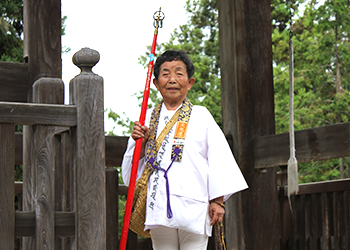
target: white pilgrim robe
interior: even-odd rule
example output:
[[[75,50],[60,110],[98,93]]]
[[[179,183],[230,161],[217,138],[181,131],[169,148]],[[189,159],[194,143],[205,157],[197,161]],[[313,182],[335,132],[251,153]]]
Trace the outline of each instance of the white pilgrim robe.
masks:
[[[212,227],[210,226],[209,207],[209,201],[218,197],[224,196],[225,202],[232,194],[242,190],[248,188],[247,184],[235,160],[225,137],[223,133],[208,110],[204,107],[195,105],[192,110],[188,126],[184,147],[183,154],[181,162],[174,162],[168,172],[168,177],[170,189],[170,203],[173,215],[172,219],[167,218],[167,206],[166,183],[164,176],[164,172],[156,170],[151,174],[148,184],[145,230],[154,228],[160,225],[172,228],[175,228],[198,234],[204,234],[211,236]],[[176,127],[176,123],[172,129],[164,140],[165,148],[161,146],[157,156],[157,161],[162,169],[167,169],[171,162],[172,140],[174,137]],[[127,149],[124,155],[122,166],[122,174],[124,183],[128,186],[130,177],[135,141],[130,137],[128,143]],[[163,103],[161,110],[157,132],[157,137],[176,111],[168,111]],[[145,167],[146,163],[145,156],[140,161],[137,175],[137,179],[140,178]],[[150,117],[153,109],[148,109],[146,116],[145,125],[149,128]]]

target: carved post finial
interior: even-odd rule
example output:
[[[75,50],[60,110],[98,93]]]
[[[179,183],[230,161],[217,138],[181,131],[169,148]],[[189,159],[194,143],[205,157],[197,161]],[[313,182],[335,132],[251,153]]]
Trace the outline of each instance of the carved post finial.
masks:
[[[81,74],[88,74],[93,73],[92,71],[92,67],[94,67],[96,65],[100,58],[100,55],[98,51],[88,48],[82,48],[82,49],[74,54],[72,60],[75,65],[81,69]]]

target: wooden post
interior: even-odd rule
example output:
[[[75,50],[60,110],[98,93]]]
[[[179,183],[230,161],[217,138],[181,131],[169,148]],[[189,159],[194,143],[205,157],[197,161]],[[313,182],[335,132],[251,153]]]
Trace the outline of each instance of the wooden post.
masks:
[[[72,133],[76,133],[76,159],[75,163],[76,173],[76,248],[85,250],[92,249],[106,249],[106,216],[105,173],[105,149],[104,126],[103,80],[104,79],[91,71],[92,67],[99,61],[99,52],[85,48],[76,53],[73,57],[73,62],[81,69],[81,73],[70,81],[70,103],[77,106],[77,125],[76,129],[72,129]]]
[[[61,41],[61,0],[50,0],[40,1],[24,0],[24,50],[24,57],[27,58],[29,66],[28,70],[28,102],[32,102],[32,86],[36,80],[42,77],[62,78]]]
[[[55,159],[55,211],[69,212],[68,211],[74,212],[74,175],[71,150],[71,143],[73,144],[75,142],[70,140],[70,136],[69,129],[65,128],[62,130],[56,128],[55,141],[56,156]],[[72,249],[74,242],[74,238],[62,237],[55,237],[55,250],[66,249]]]
[[[276,169],[272,168],[260,171],[254,169],[254,162],[253,139],[259,136],[273,134],[275,130],[274,119],[274,105],[272,59],[271,24],[270,0],[224,0],[218,1],[220,37],[221,85],[223,116],[223,130],[227,136],[231,135],[233,143],[232,148],[239,165],[249,185],[249,189],[235,195],[227,202],[225,218],[227,249],[244,249],[249,250],[260,249],[279,250],[279,225],[277,191],[276,174]]]
[[[107,231],[107,250],[115,250],[119,248],[118,243],[118,204],[119,200],[118,193],[118,170],[112,167],[108,167],[106,170],[106,215],[108,219],[106,223]]]
[[[0,243],[1,249],[14,249],[15,230],[15,226],[14,191],[14,177],[15,155],[15,128],[14,124],[4,124],[0,123]]]
[[[64,104],[61,76],[62,69],[61,62],[61,0],[36,1],[24,0],[24,57],[28,63],[27,102],[34,102]],[[36,215],[37,223],[42,222],[47,225],[47,228],[36,229],[36,233],[41,234],[33,238],[23,238],[23,249],[40,249],[44,245],[50,249],[51,243],[46,242],[53,240],[54,234],[53,223],[53,211],[47,218],[41,217],[48,211],[46,205],[53,209],[53,187],[44,188],[44,186],[38,187],[37,176],[43,185],[49,185],[48,181],[54,182],[53,174],[54,172],[54,151],[52,142],[54,129],[53,127],[33,126],[24,126],[23,141],[23,211],[31,211],[36,210]],[[46,87],[54,87],[50,84],[53,77],[57,80],[53,84],[57,87],[46,92]],[[33,93],[34,90],[33,85],[38,79],[36,92],[34,97]],[[43,77],[49,77],[48,81],[39,79]],[[42,230],[49,230],[44,235]],[[51,198],[44,196],[52,194]],[[38,142],[34,145],[34,139]],[[44,195],[42,198],[36,195]],[[40,135],[42,129],[44,134]],[[40,166],[38,170],[37,162]],[[41,165],[44,161],[44,166]],[[41,245],[36,246],[37,243]]]
[[[55,126],[36,125],[34,126],[25,126],[24,153],[24,186],[23,190],[25,199],[25,211],[35,211],[36,224],[35,241],[32,239],[27,239],[23,241],[23,245],[24,249],[39,249],[43,248],[54,249],[54,207],[55,179],[54,175],[55,171],[55,157],[56,153],[55,144]],[[41,78],[33,84],[33,101],[37,103],[49,103],[51,104],[64,102],[64,85],[61,79],[53,78]]]

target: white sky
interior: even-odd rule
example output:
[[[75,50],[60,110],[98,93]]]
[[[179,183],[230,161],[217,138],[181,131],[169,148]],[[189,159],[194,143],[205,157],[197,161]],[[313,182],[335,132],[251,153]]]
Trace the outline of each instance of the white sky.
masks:
[[[62,37],[62,46],[67,46],[71,48],[70,52],[62,56],[62,77],[65,84],[65,103],[69,104],[69,81],[81,72],[72,62],[72,56],[82,48],[87,47],[96,50],[100,53],[100,60],[92,71],[104,78],[104,109],[111,109],[121,115],[124,111],[132,121],[139,119],[140,111],[137,98],[131,96],[136,92],[144,90],[147,70],[137,63],[139,56],[145,54],[146,46],[152,44],[154,31],[153,22],[153,14],[161,8],[165,15],[163,26],[159,31],[157,43],[168,42],[174,29],[187,22],[185,8],[186,0],[171,1],[151,0],[118,1],[108,0],[95,1],[91,0],[62,0],[62,16],[66,15],[68,18],[66,22],[66,35]],[[114,125],[113,121],[107,118],[107,111],[105,117],[105,131],[111,131]],[[121,129],[114,130],[120,134]]]

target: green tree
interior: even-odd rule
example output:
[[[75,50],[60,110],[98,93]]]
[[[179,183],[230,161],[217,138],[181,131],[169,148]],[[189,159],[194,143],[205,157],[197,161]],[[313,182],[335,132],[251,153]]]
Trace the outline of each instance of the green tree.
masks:
[[[0,9],[1,13],[0,20],[0,61],[4,61],[23,62],[23,41],[21,37],[23,30],[23,0],[14,0],[10,1],[6,0],[0,0]]]
[[[308,1],[303,15],[294,19],[293,38],[295,49],[295,95],[294,99],[295,105],[295,129],[298,130],[348,121],[350,116],[349,104],[347,100],[349,85],[349,6],[349,2],[336,1],[325,1],[320,5],[313,1]],[[282,31],[274,29],[272,38],[278,48],[274,48],[274,79],[275,93],[276,127],[277,133],[288,132],[288,66],[287,59],[281,55],[287,53],[289,35],[287,30]],[[349,159],[334,159],[331,160],[303,164],[299,164],[300,181],[304,182],[337,179],[345,166],[349,170]]]

